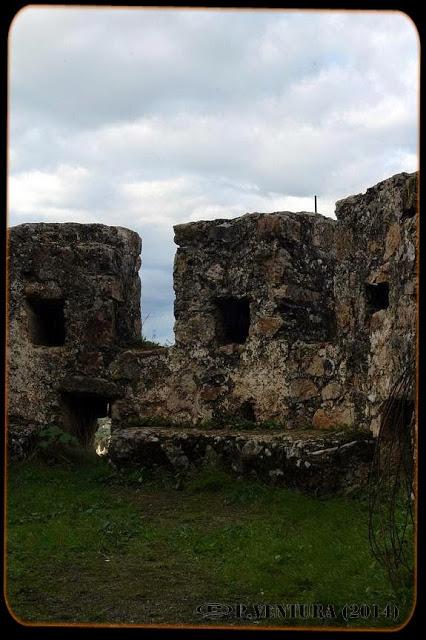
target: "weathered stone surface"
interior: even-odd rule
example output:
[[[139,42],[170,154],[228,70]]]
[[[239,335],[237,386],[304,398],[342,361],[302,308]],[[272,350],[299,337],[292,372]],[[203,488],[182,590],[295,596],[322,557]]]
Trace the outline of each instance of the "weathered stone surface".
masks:
[[[342,425],[367,426],[370,420],[369,388],[379,380],[379,394],[373,404],[382,402],[388,392],[390,380],[414,345],[415,307],[415,217],[404,214],[402,201],[415,197],[403,194],[415,192],[415,176],[401,174],[380,183],[363,194],[345,199],[336,204],[337,222],[315,214],[299,213],[248,214],[232,220],[217,220],[178,225],[175,230],[177,249],[174,272],[176,345],[168,350],[166,370],[170,391],[165,402],[155,402],[155,415],[178,422],[222,421],[228,418],[275,422],[285,428],[329,428]],[[231,300],[228,316],[236,311],[247,317],[236,319],[247,327],[244,335],[227,335],[222,305],[224,300]],[[192,371],[195,386],[188,391],[182,388],[180,377],[188,370]],[[143,383],[135,395],[142,410],[146,399]],[[161,384],[158,399],[167,395]],[[385,293],[376,287],[390,287]]]
[[[9,230],[9,266],[10,286],[8,359],[9,381],[8,395],[9,423],[18,425],[15,430],[26,424],[41,425],[55,424],[72,432],[77,422],[86,422],[89,433],[94,427],[95,414],[107,410],[107,404],[123,393],[112,381],[108,371],[109,365],[121,350],[140,336],[140,284],[138,270],[141,241],[135,231],[102,225],[41,223],[19,225]]]
[[[335,277],[335,298],[339,301],[338,324],[343,328],[340,343],[341,356],[346,363],[340,382],[349,404],[352,396],[355,409],[355,422],[369,427],[377,432],[377,419],[373,418],[388,395],[393,382],[407,362],[413,359],[415,347],[416,285],[417,281],[415,255],[417,217],[416,213],[417,175],[402,173],[379,183],[362,194],[336,202],[336,214],[339,228],[353,239],[350,255],[343,252],[341,261],[337,265]]]
[[[208,431],[192,428],[183,431],[175,428],[134,428],[116,431],[112,434],[109,451],[110,458],[117,467],[130,466],[154,468],[161,467],[179,475],[188,471],[208,465],[218,466],[239,475],[254,476],[264,481],[300,489],[316,495],[339,491],[344,492],[365,486],[368,478],[368,471],[374,448],[374,439],[369,432],[348,433],[344,430],[330,434],[303,432],[288,434],[284,432],[233,432],[228,429]]]
[[[177,421],[194,423],[207,420],[225,420],[229,417],[259,421],[272,420],[292,428],[302,424],[309,425],[313,413],[321,398],[316,382],[308,377],[302,386],[293,380],[293,362],[296,371],[302,370],[315,349],[334,337],[334,301],[333,290],[334,256],[333,241],[336,221],[309,213],[276,212],[272,214],[248,214],[233,220],[218,220],[192,223],[175,227],[175,241],[179,246],[176,254],[174,272],[176,345],[169,349],[170,391],[167,409],[163,405],[163,418]],[[196,388],[191,394],[176,394],[182,372],[193,371]],[[304,415],[298,404],[309,401]],[[216,376],[220,378],[214,385],[208,379]],[[140,407],[145,407],[144,396],[141,392]]]
[[[107,397],[113,399],[121,395],[117,386],[113,382],[100,378],[84,376],[70,376],[62,379],[57,388],[62,392],[80,394],[78,395],[90,394]]]
[[[307,400],[318,395],[318,390],[315,384],[311,380],[307,379],[297,379],[292,382],[291,387],[291,395],[301,400]]]
[[[340,397],[342,390],[341,385],[335,382],[332,382],[324,387],[321,394],[323,400],[334,400]]]
[[[313,417],[312,424],[313,427],[319,429],[333,429],[345,427],[354,427],[354,413],[352,407],[332,407],[334,408],[328,409],[319,408],[315,413]]]
[[[265,336],[273,336],[280,328],[284,322],[282,318],[275,317],[271,316],[267,316],[259,319],[255,325],[255,329],[256,333]]]
[[[385,253],[382,260],[387,261],[393,255],[400,244],[401,240],[401,232],[399,223],[393,223],[389,228],[388,232],[386,236]]]
[[[317,355],[316,354],[312,360],[311,360],[307,369],[307,373],[311,375],[316,377],[320,377],[324,376],[325,371],[324,370],[324,363],[323,358],[322,358]]]

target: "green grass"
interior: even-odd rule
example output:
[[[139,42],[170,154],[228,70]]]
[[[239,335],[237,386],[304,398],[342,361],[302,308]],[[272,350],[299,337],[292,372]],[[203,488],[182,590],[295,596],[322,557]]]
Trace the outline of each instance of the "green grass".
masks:
[[[152,476],[136,471],[120,474],[112,470],[104,460],[84,455],[68,465],[48,465],[38,460],[14,465],[9,469],[8,532],[8,598],[11,609],[19,619],[29,622],[161,623],[270,625],[397,626],[408,617],[411,606],[410,588],[406,587],[394,593],[383,571],[371,555],[367,534],[367,504],[362,498],[312,498],[293,491],[269,487],[253,481],[239,481],[220,471],[206,470],[186,480],[180,490],[175,490],[176,480],[166,475]],[[204,620],[195,610],[198,605],[210,602],[252,604],[320,603],[333,604],[337,617],[326,620],[278,619],[260,620],[234,619]],[[385,606],[390,601],[400,607],[400,617],[396,622],[386,618],[354,620],[347,625],[340,613],[345,603],[365,603]]]

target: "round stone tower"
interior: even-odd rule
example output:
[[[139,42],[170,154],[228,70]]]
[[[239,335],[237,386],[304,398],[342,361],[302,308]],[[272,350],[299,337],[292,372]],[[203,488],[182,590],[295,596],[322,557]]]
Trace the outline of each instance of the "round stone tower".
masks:
[[[74,435],[84,444],[91,444],[98,419],[109,414],[111,404],[119,393],[109,377],[108,367],[119,351],[136,342],[141,335],[140,282],[139,276],[141,240],[138,234],[128,229],[97,224],[57,223],[21,224],[9,230],[9,273],[8,396],[9,434],[18,439],[44,425],[56,425]]]

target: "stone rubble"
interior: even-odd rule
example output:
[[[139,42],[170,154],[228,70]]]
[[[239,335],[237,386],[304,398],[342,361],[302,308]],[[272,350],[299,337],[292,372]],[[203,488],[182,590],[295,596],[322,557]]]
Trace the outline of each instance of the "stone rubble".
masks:
[[[156,469],[162,468],[176,475],[184,475],[198,469],[209,466],[219,467],[241,477],[257,478],[263,481],[294,488],[318,495],[339,492],[347,493],[366,487],[369,465],[374,447],[374,437],[367,432],[348,432],[344,430],[330,434],[306,432],[238,432],[230,430],[204,430],[193,428],[185,432],[171,427],[154,429],[148,428],[120,429],[110,443],[109,456],[116,467],[135,466]]]

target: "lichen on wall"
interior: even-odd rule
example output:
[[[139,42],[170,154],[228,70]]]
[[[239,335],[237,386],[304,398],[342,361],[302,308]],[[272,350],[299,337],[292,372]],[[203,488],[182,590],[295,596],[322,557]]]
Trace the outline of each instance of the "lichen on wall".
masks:
[[[191,427],[216,426],[223,430],[256,423],[259,429],[296,430],[368,429],[377,434],[381,406],[404,363],[414,357],[416,334],[416,269],[417,175],[402,173],[336,204],[336,220],[308,212],[251,213],[238,218],[194,222],[175,226],[174,290],[175,346],[144,349],[140,337],[140,238],[136,233],[119,227],[71,224],[26,224],[11,228],[9,240],[10,308],[8,356],[9,390],[9,424],[23,433],[29,424],[58,424],[90,443],[94,418],[112,414],[112,443],[121,431],[150,424]]]
[[[345,373],[342,380],[348,395],[352,395],[357,423],[366,425],[376,434],[379,427],[381,403],[387,398],[393,383],[405,365],[415,358],[416,341],[417,277],[416,271],[417,209],[417,174],[402,173],[382,182],[361,194],[336,202],[336,212],[339,228],[338,264],[335,283],[336,311],[341,348],[345,365]]]
[[[9,428],[17,432],[33,427],[54,424],[74,433],[82,440],[89,443],[93,435],[94,420],[108,412],[108,406],[120,392],[109,378],[108,367],[125,345],[130,344],[140,335],[140,282],[139,275],[141,240],[135,232],[122,228],[97,224],[53,223],[20,224],[9,231],[9,280],[8,393]]]
[[[370,428],[377,432],[380,407],[389,392],[391,380],[414,350],[416,297],[416,174],[399,174],[358,195],[336,203],[337,220],[306,212],[253,213],[231,220],[202,221],[175,226],[176,253],[174,271],[176,345],[166,350],[141,357],[126,398],[116,416],[117,428],[125,428],[130,401],[132,425],[150,416],[177,424],[213,423],[221,425],[246,421],[292,429]],[[114,376],[120,378],[120,364],[136,358],[130,353],[115,363]]]

